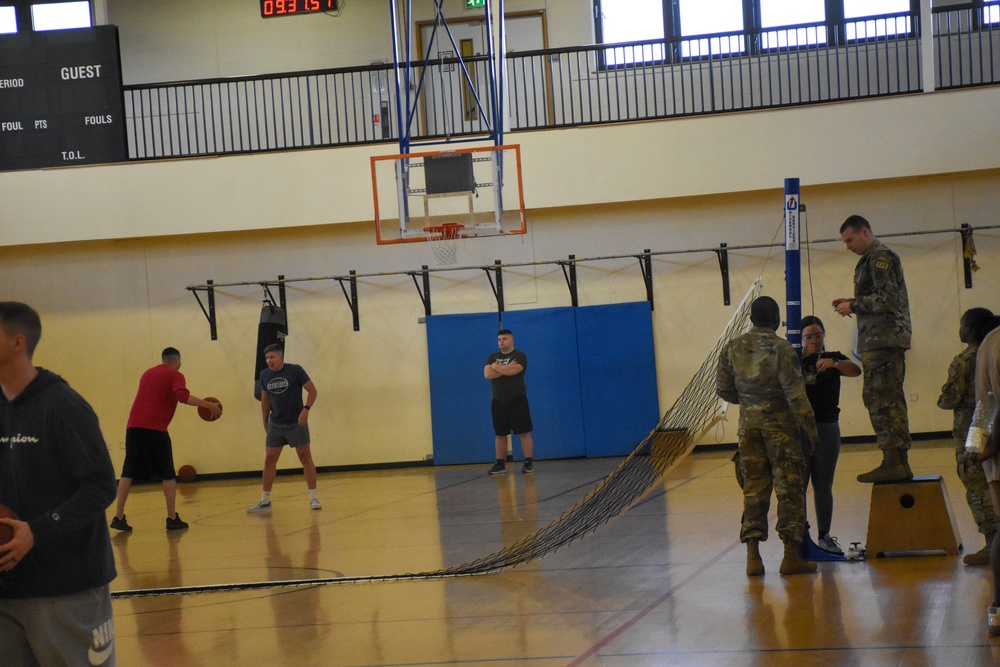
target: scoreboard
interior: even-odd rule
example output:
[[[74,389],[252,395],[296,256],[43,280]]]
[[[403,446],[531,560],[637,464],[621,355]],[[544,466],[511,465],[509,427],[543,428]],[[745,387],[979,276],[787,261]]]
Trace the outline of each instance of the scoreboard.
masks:
[[[297,15],[319,12],[338,11],[338,0],[260,0],[261,18],[270,18]]]
[[[117,26],[105,25],[82,29],[14,33],[0,36],[0,171],[127,161],[128,157]]]

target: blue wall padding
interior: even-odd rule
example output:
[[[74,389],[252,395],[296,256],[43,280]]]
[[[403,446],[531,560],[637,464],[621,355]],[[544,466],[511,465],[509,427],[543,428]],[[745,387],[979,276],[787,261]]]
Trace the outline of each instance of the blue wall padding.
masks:
[[[532,412],[536,459],[621,455],[629,452],[659,421],[650,313],[648,302],[581,308],[562,307],[503,313],[503,326],[514,331],[515,346],[528,354],[527,389]],[[438,464],[481,463],[493,460],[493,434],[490,416],[490,386],[483,376],[486,357],[496,349],[497,313],[428,316],[427,329],[434,462]],[[519,460],[523,454],[515,437],[514,454]]]
[[[586,436],[586,456],[591,457],[626,455],[653,430],[660,417],[659,411],[651,313],[648,302],[629,303],[581,307],[576,312],[584,425]]]
[[[498,319],[496,313],[476,313],[459,315],[439,315],[426,317],[434,463],[441,464],[482,462],[493,459],[493,432],[490,420],[490,386],[483,376],[486,356],[495,346]]]
[[[534,427],[535,454],[537,459],[581,457],[586,455],[574,308],[563,307],[504,312],[503,324],[515,334],[515,346],[528,354],[527,389]],[[521,458],[520,450],[515,443],[515,458]],[[485,364],[486,356],[484,352],[480,367]]]

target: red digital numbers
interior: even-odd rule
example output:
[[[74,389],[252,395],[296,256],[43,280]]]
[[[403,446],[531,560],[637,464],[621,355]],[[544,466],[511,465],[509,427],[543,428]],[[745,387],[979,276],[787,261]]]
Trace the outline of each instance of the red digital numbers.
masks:
[[[261,16],[265,18],[291,15],[322,11],[335,10],[338,8],[337,0],[261,0]]]

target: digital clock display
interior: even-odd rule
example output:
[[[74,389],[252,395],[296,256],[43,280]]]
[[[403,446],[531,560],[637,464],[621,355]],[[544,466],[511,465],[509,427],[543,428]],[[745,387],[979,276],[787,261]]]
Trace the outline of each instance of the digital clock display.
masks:
[[[261,18],[268,18],[297,15],[317,12],[334,11],[338,10],[338,0],[260,0]]]

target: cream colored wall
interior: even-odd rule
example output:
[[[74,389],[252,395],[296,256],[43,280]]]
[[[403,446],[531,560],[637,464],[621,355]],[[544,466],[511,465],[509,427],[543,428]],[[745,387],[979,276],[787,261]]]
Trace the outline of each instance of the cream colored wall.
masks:
[[[427,244],[376,247],[369,223],[106,241],[8,246],[0,249],[0,283],[5,286],[3,298],[29,301],[41,311],[45,330],[35,361],[64,375],[96,408],[116,465],[121,464],[124,427],[139,375],[167,344],[181,348],[189,387],[198,395],[213,394],[225,402],[225,418],[213,424],[202,423],[191,408],[181,407],[172,427],[177,464],[192,463],[203,473],[259,470],[263,430],[252,386],[256,329],[262,292],[258,286],[221,288],[217,292],[219,340],[210,341],[208,324],[186,286],[206,281],[233,282],[344,275],[352,269],[368,274],[436,266]],[[432,450],[423,308],[410,276],[372,276],[359,279],[361,331],[353,332],[350,311],[336,281],[295,282],[288,286],[289,319],[288,360],[306,366],[321,392],[311,418],[316,461],[322,466],[423,460]],[[781,237],[781,187],[753,192],[532,210],[527,236],[461,241],[459,265],[487,265],[497,258],[509,263],[633,253],[769,243]],[[962,348],[957,338],[957,318],[966,307],[985,306],[998,309],[1000,232],[985,229],[976,234],[980,270],[970,291],[963,288],[958,234],[919,235],[886,240],[901,254],[908,278],[915,331],[907,381],[914,432],[948,431],[951,416],[933,405],[951,357]],[[824,186],[802,185],[810,238],[833,239],[840,222],[850,213],[864,213],[882,234],[994,224],[1000,205],[1000,168],[991,171]],[[661,407],[665,410],[689,381],[733,312],[722,304],[721,278],[714,252],[659,255],[653,265],[656,304],[654,326]],[[847,350],[854,322],[837,318],[828,304],[834,297],[849,294],[855,258],[835,242],[811,245],[804,272],[805,312],[810,312],[809,275],[817,312],[829,325],[829,346]],[[645,291],[635,259],[581,263],[578,272],[581,305],[643,300]],[[511,268],[503,272],[509,310],[569,305],[569,293],[558,265]],[[494,310],[494,296],[482,270],[432,273],[432,298],[436,314]],[[780,249],[733,250],[728,254],[734,305],[755,277],[762,272],[767,293],[783,300],[783,256]],[[868,435],[872,432],[860,400],[860,381],[845,380],[843,434]],[[718,440],[734,441],[735,412]],[[455,416],[460,419],[488,419],[484,405],[483,414]],[[483,340],[484,356],[494,341]],[[469,443],[487,450],[492,443]]]
[[[134,163],[85,169],[9,172],[0,175],[0,197],[5,203],[5,217],[25,223],[12,226],[3,237],[6,244],[91,240],[273,228],[365,220],[373,217],[369,157],[377,150],[386,151],[386,146],[363,147],[231,157]]]
[[[999,167],[1000,127],[993,118],[1000,105],[1000,86],[794,109],[548,131],[507,133],[506,142],[520,144],[526,207],[536,209],[771,189],[790,176],[798,176],[804,184],[818,185],[988,169]],[[395,154],[399,146],[383,145],[256,155],[5,173],[0,178],[0,195],[9,219],[22,222],[6,229],[2,243],[17,244],[260,229],[373,220],[371,198],[370,156]]]

